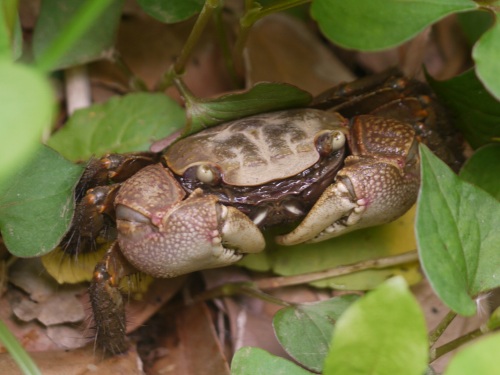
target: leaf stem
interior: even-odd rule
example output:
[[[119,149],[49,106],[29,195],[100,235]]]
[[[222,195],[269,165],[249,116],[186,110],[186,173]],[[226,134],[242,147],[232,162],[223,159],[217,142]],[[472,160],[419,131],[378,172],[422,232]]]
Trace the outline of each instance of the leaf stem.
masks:
[[[157,91],[163,91],[168,87],[172,85],[174,78],[183,74],[185,70],[188,61],[193,51],[215,10],[221,7],[222,0],[206,0],[204,5],[194,25],[188,38],[174,64],[164,74],[156,86]]]
[[[432,347],[437,341],[441,336],[446,329],[451,323],[457,315],[454,311],[449,311],[446,315],[439,323],[429,334],[429,346]]]
[[[484,334],[483,329],[479,328],[473,331],[472,331],[445,344],[430,351],[430,363],[436,360],[442,356],[450,352],[466,343],[467,343]]]
[[[21,370],[23,374],[30,375],[41,375],[41,373],[37,366],[30,356],[21,345],[10,331],[3,321],[0,320],[0,340],[8,351]]]
[[[174,72],[176,75],[180,75],[184,73],[185,67],[190,56],[192,51],[196,45],[202,34],[215,9],[221,6],[221,0],[206,0],[206,1],[188,38],[182,50],[180,55],[177,59],[174,65]]]
[[[56,39],[53,41],[36,62],[36,67],[43,72],[48,72],[56,65],[58,61],[67,51],[89,28],[95,21],[114,0],[88,0],[83,3],[74,16],[65,26]]]

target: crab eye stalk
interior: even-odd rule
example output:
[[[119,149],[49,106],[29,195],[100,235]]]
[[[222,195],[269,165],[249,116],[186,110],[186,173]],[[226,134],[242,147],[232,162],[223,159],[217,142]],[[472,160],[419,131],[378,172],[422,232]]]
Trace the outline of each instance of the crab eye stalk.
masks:
[[[346,142],[346,137],[344,133],[340,130],[332,130],[328,131],[324,131],[317,135],[315,142],[317,151],[322,155],[325,156],[329,155],[341,149],[345,146]]]

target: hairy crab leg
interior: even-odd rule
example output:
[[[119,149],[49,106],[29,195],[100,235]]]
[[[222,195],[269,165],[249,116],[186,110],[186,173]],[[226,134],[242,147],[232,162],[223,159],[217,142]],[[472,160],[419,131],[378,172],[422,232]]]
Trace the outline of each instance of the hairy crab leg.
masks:
[[[115,216],[113,202],[119,190],[121,183],[146,166],[157,162],[161,158],[158,154],[147,152],[119,154],[108,154],[99,159],[93,159],[89,161],[75,189],[75,211],[71,225],[58,246],[66,253],[76,255],[97,250],[99,242],[107,242],[112,241],[117,237],[113,222]]]
[[[117,242],[114,242],[103,259],[96,266],[93,274],[93,278],[89,289],[89,293],[95,327],[95,339],[96,345],[107,353],[114,355],[125,352],[129,347],[126,335],[126,322],[125,309],[123,297],[119,287],[120,280],[124,277],[138,272],[126,260],[121,254]]]

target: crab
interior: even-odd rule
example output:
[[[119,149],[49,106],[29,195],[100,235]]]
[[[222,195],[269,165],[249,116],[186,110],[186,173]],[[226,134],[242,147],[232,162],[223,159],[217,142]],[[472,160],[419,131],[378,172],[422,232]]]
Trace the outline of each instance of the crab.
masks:
[[[389,72],[339,86],[316,97],[310,107],[259,114],[215,126],[175,142],[161,154],[145,153],[110,155],[90,162],[79,184],[76,212],[72,227],[60,245],[70,253],[94,250],[98,241],[113,241],[103,260],[96,265],[90,292],[98,343],[106,352],[119,353],[127,349],[123,300],[118,286],[121,278],[139,272],[158,277],[174,277],[200,270],[234,264],[246,254],[260,252],[267,246],[262,232],[270,227],[285,224],[293,229],[276,237],[276,242],[283,245],[322,241],[358,229],[390,222],[404,214],[416,201],[419,185],[419,164],[418,143],[423,142],[456,170],[461,161],[459,140],[447,121],[446,113],[437,103],[425,84]]]

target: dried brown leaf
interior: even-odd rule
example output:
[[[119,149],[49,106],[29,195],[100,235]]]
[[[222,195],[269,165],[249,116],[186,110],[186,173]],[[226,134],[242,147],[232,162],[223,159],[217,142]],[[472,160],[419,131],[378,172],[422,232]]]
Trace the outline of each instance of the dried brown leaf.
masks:
[[[71,351],[50,351],[30,353],[30,355],[44,375],[136,375],[143,374],[141,362],[136,353],[132,350],[122,355],[104,359],[98,358],[94,351],[93,346],[89,345],[87,347]],[[16,375],[22,375],[22,373],[8,353],[2,353],[0,356],[0,368],[3,374]]]
[[[345,67],[305,25],[304,23],[287,15],[278,14],[262,18],[252,29],[248,40],[246,57],[247,83],[249,87],[259,81],[282,82],[290,83],[315,95],[341,82],[354,79],[354,75]]]
[[[177,315],[177,327],[183,350],[183,360],[186,364],[186,375],[209,374],[230,375],[230,371],[228,363],[216,334],[210,313],[206,304],[202,303],[187,307],[182,313]]]

